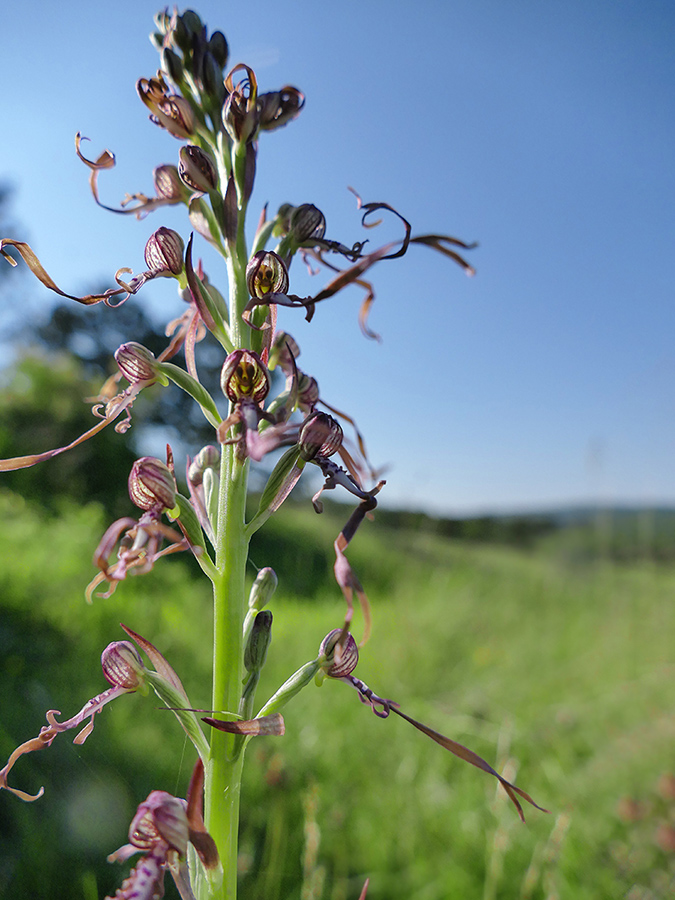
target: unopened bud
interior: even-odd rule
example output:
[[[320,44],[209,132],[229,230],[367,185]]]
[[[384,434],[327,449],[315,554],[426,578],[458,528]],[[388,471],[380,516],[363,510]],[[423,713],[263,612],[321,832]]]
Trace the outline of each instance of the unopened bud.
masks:
[[[166,465],[154,457],[144,457],[134,461],[128,482],[129,495],[133,503],[141,509],[147,511],[153,509],[173,509],[176,504],[176,483],[173,475]]]
[[[269,368],[273,369],[278,365],[286,375],[294,373],[293,362],[300,356],[300,349],[294,338],[289,334],[283,331],[276,331],[269,354]]]
[[[132,384],[153,380],[157,374],[157,359],[151,351],[139,343],[133,342],[128,342],[119,347],[114,356],[122,375]]]
[[[178,233],[166,227],[161,227],[152,234],[145,247],[145,260],[149,270],[154,276],[175,276],[181,274],[184,268],[184,242]]]
[[[177,167],[173,165],[165,164],[155,168],[153,174],[155,189],[157,197],[168,200],[179,201],[184,199],[186,194],[185,187],[180,179]]]
[[[300,448],[300,457],[306,461],[311,460],[318,456],[326,458],[334,454],[342,445],[343,435],[342,429],[338,422],[331,416],[319,411],[310,414],[301,427],[298,441]]]
[[[350,674],[356,668],[359,656],[358,646],[352,635],[348,633],[343,647],[339,646],[338,642],[343,630],[338,628],[333,630],[325,637],[320,646],[319,655],[327,658],[324,670],[329,677],[340,678]]]
[[[175,44],[181,50],[185,52],[191,50],[192,35],[187,25],[184,21],[184,15],[178,16],[173,30],[172,37]]]
[[[208,42],[208,49],[222,70],[227,64],[229,53],[228,43],[223,33],[219,31],[214,31]]]
[[[318,383],[314,377],[310,376],[303,372],[299,372],[298,377],[298,405],[301,410],[312,410],[319,399],[320,393]]]
[[[168,75],[175,84],[179,84],[183,77],[183,66],[180,57],[170,47],[165,47],[161,53],[161,60],[162,68]]]
[[[265,567],[259,570],[250,592],[248,604],[250,609],[255,610],[261,610],[268,604],[277,588],[278,583],[278,579],[274,570],[270,567]]]
[[[244,654],[244,666],[248,672],[260,672],[264,665],[271,640],[271,630],[273,617],[270,610],[262,610],[256,615]]]
[[[267,395],[270,387],[270,379],[268,371],[257,353],[246,350],[237,350],[227,356],[221,372],[221,388],[226,397],[234,403],[246,398],[259,404]]]
[[[190,465],[188,472],[188,478],[191,484],[195,486],[202,484],[204,473],[206,469],[214,469],[218,467],[220,460],[220,453],[217,447],[211,445],[207,445],[201,449]]]
[[[182,24],[191,38],[199,38],[203,36],[205,31],[204,26],[200,17],[195,11],[188,9],[183,14],[178,17],[178,19]]]
[[[143,674],[145,668],[138,652],[134,645],[128,641],[117,641],[109,644],[102,653],[101,663],[104,676],[110,685],[132,691],[137,689],[144,683]]]
[[[213,54],[207,51],[204,55],[202,62],[202,74],[201,78],[205,99],[212,104],[214,108],[220,110],[225,99],[226,92],[223,77],[222,66],[219,65]]]
[[[303,204],[294,209],[290,217],[290,225],[289,232],[299,244],[310,243],[315,240],[323,239],[326,227],[326,221],[324,215],[317,207],[312,204]]]
[[[283,261],[276,253],[269,251],[258,251],[250,260],[247,266],[246,273],[247,285],[250,296],[257,299],[264,299],[268,293],[279,293],[284,294],[288,291],[289,279],[287,268]]]
[[[207,193],[215,189],[218,183],[218,178],[215,165],[211,158],[206,152],[196,145],[189,144],[181,147],[179,165],[178,169],[181,180],[191,189],[202,193]]]

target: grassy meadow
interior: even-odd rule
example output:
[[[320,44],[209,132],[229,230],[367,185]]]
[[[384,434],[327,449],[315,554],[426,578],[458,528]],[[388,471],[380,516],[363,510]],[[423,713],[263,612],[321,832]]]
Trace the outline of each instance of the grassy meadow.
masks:
[[[675,564],[644,559],[618,563],[598,553],[583,553],[560,532],[544,535],[527,548],[449,538],[418,529],[394,528],[378,518],[363,524],[348,554],[373,603],[374,629],[355,674],[418,720],[472,748],[551,811],[546,815],[526,805],[524,826],[496,780],[452,756],[399,718],[377,719],[342,682],[307,687],[285,710],[286,736],[254,739],[249,746],[243,800],[240,861],[241,895],[246,900],[356,900],[366,877],[370,878],[369,900],[650,900],[675,897]],[[107,524],[98,506],[63,505],[57,518],[13,494],[0,492],[0,756],[4,761],[16,745],[37,734],[50,707],[70,716],[105,686],[98,659],[107,642],[122,638],[121,621],[151,640],[177,669],[195,706],[210,706],[210,595],[189,557],[163,559],[150,574],[123,582],[114,596],[86,606],[82,591],[94,573],[90,555]],[[11,774],[11,783],[31,792],[45,785],[45,797],[31,805],[0,794],[0,897],[93,900],[119,887],[127,869],[105,863],[105,856],[123,843],[136,804],[155,788],[183,795],[195,756],[170,713],[159,710],[154,696],[128,695],[105,708],[85,746],[75,747],[69,734],[58,737],[51,748],[21,759]],[[260,533],[250,552],[255,565],[273,565],[281,582],[273,603],[273,640],[258,694],[261,703],[302,663],[315,657],[319,642],[344,616],[343,600],[332,576],[332,543],[346,512],[330,508],[319,518],[308,504],[285,507]]]

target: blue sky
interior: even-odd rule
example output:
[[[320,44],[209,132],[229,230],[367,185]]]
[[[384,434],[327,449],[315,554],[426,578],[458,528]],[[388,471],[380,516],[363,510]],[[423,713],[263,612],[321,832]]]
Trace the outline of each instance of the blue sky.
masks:
[[[356,417],[375,463],[391,465],[383,502],[449,514],[590,502],[675,503],[675,367],[672,257],[675,237],[674,159],[675,7],[669,2],[497,0],[296,2],[220,3],[206,0],[196,8],[211,29],[222,29],[230,41],[231,61],[252,64],[263,91],[293,83],[307,94],[306,109],[290,126],[261,138],[254,205],[313,202],[325,212],[330,237],[350,243],[363,237],[349,184],[367,201],[388,201],[410,220],[416,232],[446,232],[481,245],[469,255],[478,272],[474,279],[422,247],[372,270],[377,296],[370,323],[384,337],[381,344],[365,341],[357,328],[358,290],[323,304],[309,327],[289,310],[282,323],[302,345],[301,367],[317,376],[325,399]],[[145,0],[104,5],[76,2],[57,5],[29,0],[3,11],[0,112],[6,135],[0,147],[0,179],[14,185],[13,217],[51,275],[68,292],[86,291],[123,265],[142,271],[144,241],[162,223],[188,233],[182,217],[158,211],[140,222],[96,209],[87,186],[87,172],[74,155],[75,132],[91,137],[91,156],[107,146],[116,153],[118,168],[100,181],[103,200],[114,206],[127,191],[152,190],[151,168],[177,159],[179,143],[150,124],[135,91],[136,79],[153,75],[158,59],[147,38],[157,6]],[[168,319],[180,308],[171,282],[153,283],[130,302],[165,310]],[[16,289],[19,303],[30,293],[46,306],[52,302],[41,287],[25,280]],[[296,292],[323,284],[307,285],[296,261],[291,274]],[[222,266],[204,253],[211,278],[222,279]]]

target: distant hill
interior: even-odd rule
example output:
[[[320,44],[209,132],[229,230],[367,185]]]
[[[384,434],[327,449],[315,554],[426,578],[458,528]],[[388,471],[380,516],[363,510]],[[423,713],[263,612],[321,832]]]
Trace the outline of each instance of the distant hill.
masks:
[[[603,556],[620,561],[647,559],[666,561],[675,559],[675,507],[644,507],[614,506],[598,507],[580,505],[516,514],[486,514],[478,516],[441,517],[418,511],[378,508],[374,514],[380,528],[420,531],[452,539],[480,542],[507,544],[524,548],[538,546],[544,541],[552,545],[558,545],[576,556],[596,557]],[[332,504],[332,508],[340,509],[343,504]]]

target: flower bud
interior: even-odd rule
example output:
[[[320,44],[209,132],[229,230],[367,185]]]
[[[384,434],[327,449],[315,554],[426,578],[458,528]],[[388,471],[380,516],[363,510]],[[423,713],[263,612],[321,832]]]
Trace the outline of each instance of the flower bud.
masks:
[[[263,610],[257,613],[244,653],[244,666],[248,672],[260,672],[264,665],[271,640],[272,614],[270,610]]]
[[[184,20],[184,15],[179,15],[176,20],[175,26],[172,33],[172,37],[175,44],[178,48],[184,52],[188,52],[191,48],[192,36],[190,29]]]
[[[104,676],[110,685],[131,691],[135,690],[143,684],[143,673],[145,669],[141,657],[134,645],[128,641],[117,641],[109,644],[102,653],[101,663]]]
[[[300,446],[300,457],[306,461],[311,460],[318,456],[326,458],[332,455],[340,448],[343,438],[342,428],[333,417],[325,413],[316,411],[308,416],[301,427],[298,442]]]
[[[196,38],[198,39],[204,35],[204,26],[200,17],[196,12],[188,8],[182,15],[178,16],[178,22],[179,20],[192,40]]]
[[[180,57],[170,47],[165,47],[161,52],[161,62],[162,68],[168,75],[175,84],[179,84],[183,77],[183,66]]]
[[[114,356],[122,375],[132,384],[154,379],[157,374],[157,359],[151,351],[139,343],[133,342],[128,342],[119,347]]]
[[[339,678],[350,674],[356,667],[359,657],[358,646],[352,635],[348,632],[346,641],[343,647],[338,647],[338,640],[343,630],[338,628],[332,631],[325,637],[320,646],[319,655],[327,657],[324,670],[329,677]]]
[[[312,410],[319,399],[320,393],[318,383],[314,377],[310,376],[303,372],[299,372],[298,377],[298,406],[303,410]]]
[[[270,567],[265,567],[259,570],[250,592],[248,603],[250,609],[261,610],[269,603],[278,585],[278,579],[274,570]]]
[[[289,86],[285,86],[280,91],[263,94],[259,96],[258,101],[260,112],[260,129],[265,130],[273,130],[286,124],[298,115],[304,105],[304,95],[296,88]]]
[[[186,192],[185,187],[180,179],[177,167],[169,164],[165,164],[155,168],[153,174],[155,189],[158,198],[169,200],[176,201],[183,200]]]
[[[223,33],[219,31],[214,31],[208,42],[208,50],[213,56],[222,70],[227,64],[229,53],[228,43]]]
[[[218,467],[220,460],[220,453],[217,447],[211,445],[207,445],[201,449],[190,465],[188,472],[188,478],[191,484],[195,486],[202,484],[204,472],[209,468],[213,469]]]
[[[180,158],[178,170],[181,179],[190,189],[203,193],[207,193],[215,189],[218,183],[218,178],[215,164],[207,153],[196,145],[189,144],[182,147],[180,151]]]
[[[149,239],[145,248],[145,260],[149,270],[154,276],[175,276],[181,274],[184,268],[183,256],[184,252],[184,242],[178,233],[166,227],[160,227]]]
[[[222,68],[212,54],[207,51],[204,55],[202,62],[202,74],[201,79],[205,101],[213,105],[215,109],[220,110],[225,99],[226,93],[223,77]]]
[[[173,475],[166,465],[154,457],[144,457],[134,461],[128,482],[129,495],[133,503],[141,509],[147,511],[153,509],[173,509],[176,504],[176,483]]]
[[[267,395],[270,387],[270,379],[268,371],[257,353],[246,350],[237,350],[227,356],[221,372],[221,388],[226,397],[234,403],[246,398],[259,404]]]
[[[269,368],[273,369],[278,365],[286,375],[293,374],[293,360],[297,360],[300,354],[300,349],[294,338],[289,334],[283,331],[276,331],[273,340],[269,355]]]
[[[251,297],[263,300],[268,293],[280,293],[284,294],[288,291],[289,283],[288,271],[282,259],[275,252],[259,251],[249,261],[246,271],[247,286]]]
[[[317,207],[312,204],[303,204],[294,209],[290,217],[289,232],[299,244],[310,243],[315,240],[323,238],[325,234],[326,222],[324,215]]]

